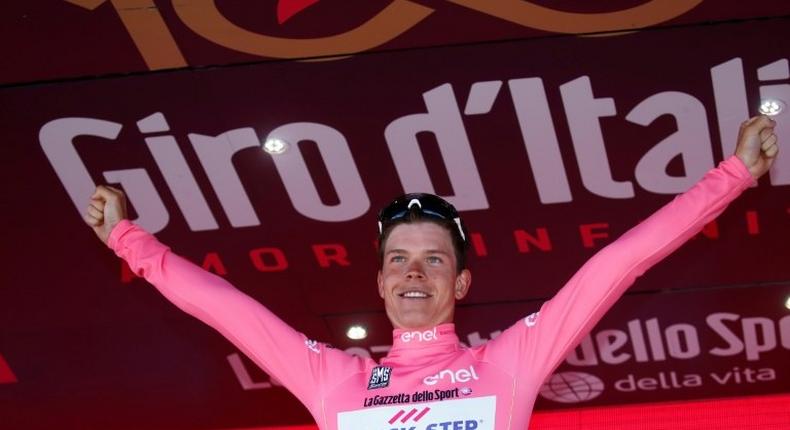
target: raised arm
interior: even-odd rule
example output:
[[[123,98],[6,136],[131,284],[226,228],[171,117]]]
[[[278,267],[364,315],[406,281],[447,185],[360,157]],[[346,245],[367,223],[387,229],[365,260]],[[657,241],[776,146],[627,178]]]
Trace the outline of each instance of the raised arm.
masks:
[[[679,247],[721,213],[729,203],[768,171],[778,151],[777,139],[773,132],[775,123],[766,116],[749,119],[741,127],[735,154],[707,173],[702,180],[596,254],[579,270],[553,298],[545,303],[538,314],[529,317],[503,333],[502,345],[496,345],[496,349],[517,348],[523,350],[522,359],[526,356],[527,362],[513,363],[517,368],[527,367],[530,377],[542,379],[554,370],[564,358],[594,326],[637,277]]]
[[[323,345],[311,342],[303,335],[295,331],[259,303],[236,289],[223,279],[206,271],[174,253],[150,234],[127,220],[125,198],[121,190],[101,185],[93,196],[84,219],[94,230],[99,238],[127,262],[133,271],[155,286],[164,296],[178,307],[216,329],[268,373],[276,378],[313,412],[321,383],[326,376],[326,367],[321,364],[322,356],[339,354],[337,351],[328,351]],[[350,358],[336,357],[333,365],[353,365]]]

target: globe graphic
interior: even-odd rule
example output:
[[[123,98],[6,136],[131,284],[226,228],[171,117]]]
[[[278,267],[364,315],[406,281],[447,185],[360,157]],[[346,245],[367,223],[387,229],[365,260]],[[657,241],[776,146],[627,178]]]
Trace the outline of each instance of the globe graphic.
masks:
[[[549,400],[562,403],[577,403],[591,400],[600,395],[604,388],[603,382],[597,377],[588,373],[578,372],[562,372],[553,374],[550,378],[546,380],[540,390],[540,395]]]

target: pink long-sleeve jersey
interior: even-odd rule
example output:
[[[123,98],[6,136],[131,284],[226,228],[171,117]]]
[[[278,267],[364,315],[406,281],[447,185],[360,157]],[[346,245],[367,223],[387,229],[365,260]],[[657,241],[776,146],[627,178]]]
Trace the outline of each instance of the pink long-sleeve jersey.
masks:
[[[275,377],[307,407],[321,429],[422,430],[461,430],[526,429],[540,385],[637,277],[682,244],[716,216],[754,180],[740,160],[733,156],[706,174],[700,182],[591,258],[541,310],[515,323],[494,340],[472,349],[460,344],[452,324],[444,324],[425,331],[394,330],[392,351],[378,363],[371,359],[354,356],[313,341],[291,328],[260,304],[222,280],[174,254],[152,236],[126,220],[114,228],[108,244],[136,272],[158,288],[172,303],[218,330],[269,374]]]

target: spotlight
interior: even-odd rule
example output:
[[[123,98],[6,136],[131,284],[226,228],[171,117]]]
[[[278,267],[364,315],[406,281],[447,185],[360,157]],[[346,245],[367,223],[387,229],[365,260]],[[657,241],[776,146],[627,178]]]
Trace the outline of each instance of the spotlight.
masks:
[[[776,99],[764,99],[759,108],[759,112],[764,115],[773,116],[777,115],[784,110],[786,106],[784,102],[780,100]]]
[[[356,325],[349,327],[346,333],[347,337],[353,340],[359,340],[363,339],[367,337],[367,330],[363,326],[359,325]]]
[[[289,145],[286,141],[278,138],[269,137],[271,138],[267,138],[263,145],[263,149],[267,152],[271,154],[281,154],[287,150]]]

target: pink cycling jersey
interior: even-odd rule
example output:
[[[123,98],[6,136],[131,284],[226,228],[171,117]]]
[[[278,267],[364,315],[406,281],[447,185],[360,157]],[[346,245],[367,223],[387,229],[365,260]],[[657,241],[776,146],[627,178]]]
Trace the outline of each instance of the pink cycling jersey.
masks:
[[[636,278],[699,231],[754,181],[742,162],[733,156],[706,174],[700,182],[592,257],[540,311],[517,322],[489,343],[471,348],[461,345],[452,324],[444,324],[425,331],[394,330],[392,350],[378,362],[368,358],[353,356],[313,341],[291,328],[259,303],[232,287],[229,283],[174,254],[151,235],[126,220],[114,228],[108,244],[136,272],[158,288],[175,305],[215,328],[264,370],[276,378],[307,407],[321,429],[473,430],[526,428],[541,384]]]

